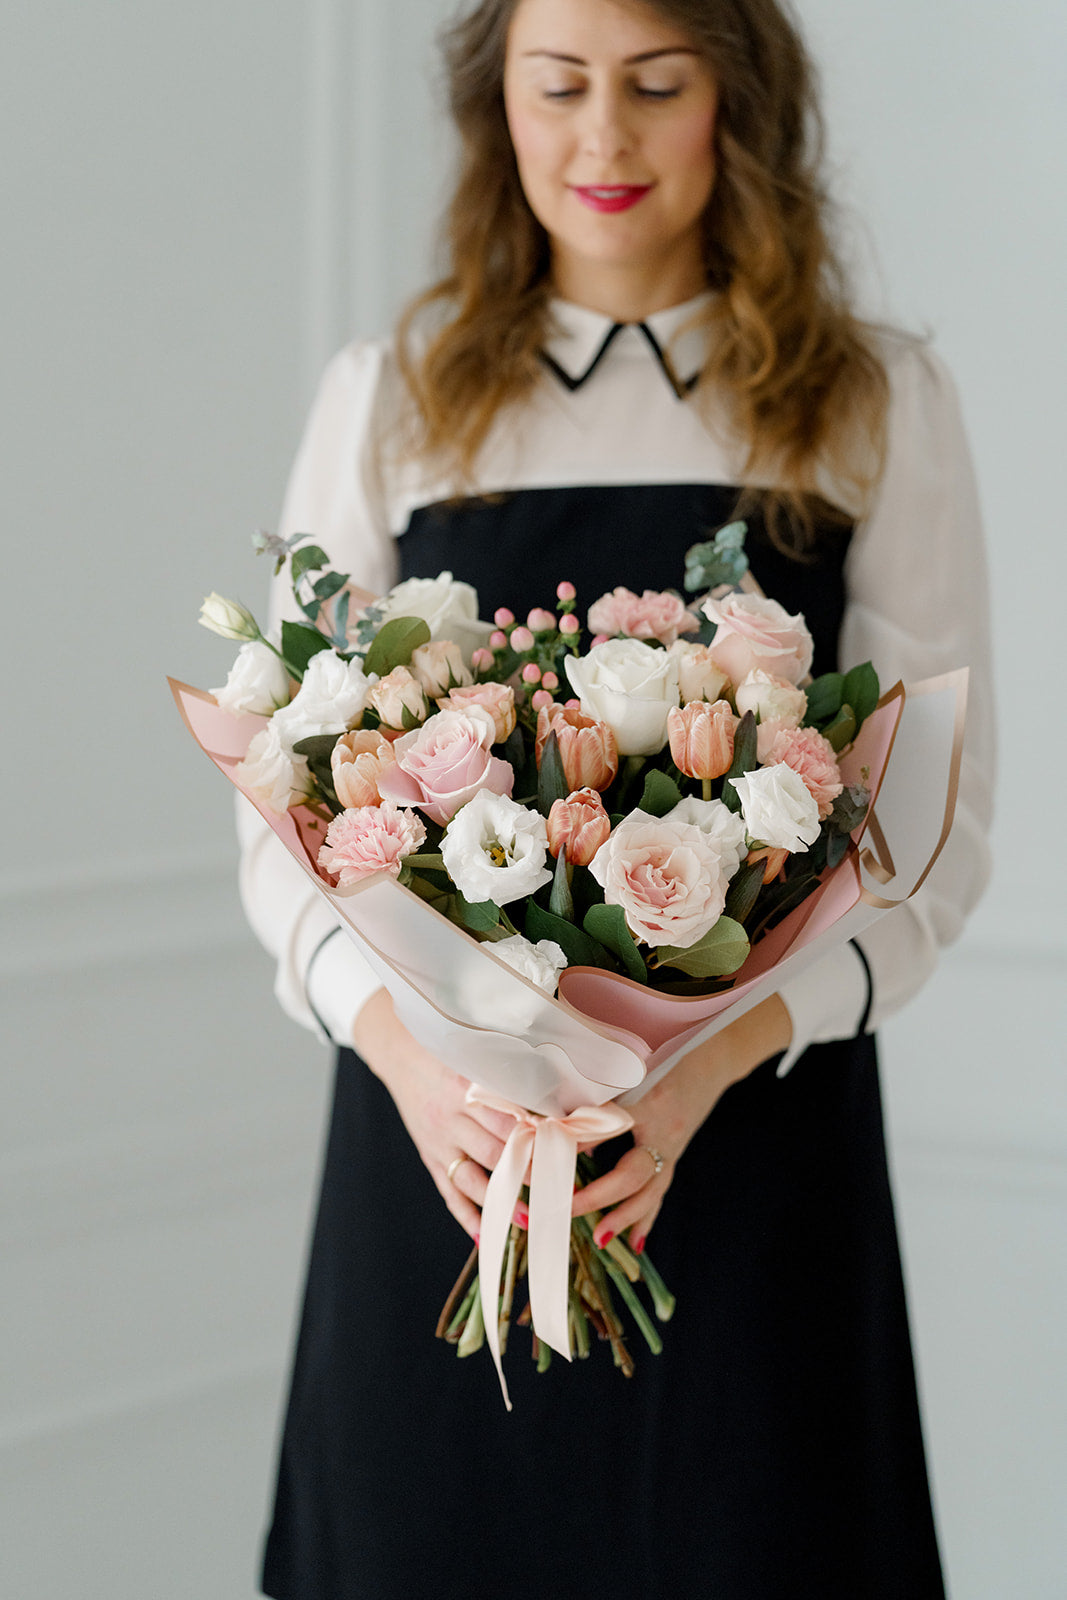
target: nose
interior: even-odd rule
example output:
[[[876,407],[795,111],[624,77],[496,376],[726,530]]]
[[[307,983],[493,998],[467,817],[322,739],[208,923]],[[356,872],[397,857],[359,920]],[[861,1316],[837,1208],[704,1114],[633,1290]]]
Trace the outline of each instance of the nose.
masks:
[[[582,142],[584,154],[604,163],[614,161],[629,153],[632,143],[632,132],[623,95],[613,86],[604,86],[589,94],[583,109]]]

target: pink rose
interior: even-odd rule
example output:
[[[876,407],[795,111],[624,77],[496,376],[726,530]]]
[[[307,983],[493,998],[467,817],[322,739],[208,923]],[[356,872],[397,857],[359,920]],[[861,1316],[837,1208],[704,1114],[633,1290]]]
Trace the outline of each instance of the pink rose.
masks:
[[[589,870],[604,889],[606,904],[621,905],[628,926],[634,937],[652,946],[669,945],[687,948],[705,936],[722,914],[728,882],[721,856],[713,837],[697,826],[668,818],[656,819],[640,810],[623,819],[593,860]]]
[[[444,826],[480,790],[511,796],[515,773],[508,763],[490,754],[495,737],[495,725],[490,712],[474,704],[464,711],[444,710],[430,717],[422,727],[394,741],[396,764],[383,772],[378,786],[384,798],[419,807],[432,820]]]
[[[589,610],[587,621],[590,632],[610,637],[618,635],[645,640],[657,640],[666,646],[672,645],[681,633],[696,631],[700,621],[688,610],[680,597],[669,593],[646,590],[640,597],[622,586],[611,593],[600,598]]]
[[[704,614],[718,626],[710,648],[711,657],[734,684],[740,684],[750,673],[759,669],[797,685],[809,672],[813,657],[812,639],[801,614],[791,615],[776,601],[748,593],[730,593],[719,602],[709,597],[703,606]]]
[[[817,802],[819,819],[824,820],[830,815],[835,799],[844,791],[835,752],[826,738],[812,728],[783,729],[776,736],[766,759],[767,764],[784,763],[800,776],[812,797]]]
[[[379,806],[381,799],[377,783],[382,771],[396,762],[392,745],[379,731],[370,729],[353,731],[339,738],[331,754],[331,768],[334,785],[339,801],[346,809]]]
[[[465,710],[472,706],[480,706],[490,714],[494,721],[494,743],[501,743],[508,738],[516,723],[514,689],[509,685],[492,682],[451,689],[448,695],[438,700],[440,710]]]
[[[387,802],[379,806],[369,806],[346,810],[331,821],[318,856],[318,864],[337,878],[339,887],[349,887],[371,873],[386,872],[397,878],[404,857],[417,851],[426,840],[426,829],[420,818]]]

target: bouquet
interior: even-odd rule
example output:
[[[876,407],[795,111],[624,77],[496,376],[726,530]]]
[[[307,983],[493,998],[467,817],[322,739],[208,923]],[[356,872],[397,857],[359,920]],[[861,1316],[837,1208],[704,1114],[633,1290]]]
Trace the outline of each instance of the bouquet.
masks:
[[[559,583],[555,607],[479,621],[476,593],[450,576],[407,582],[367,605],[310,539],[258,539],[289,572],[300,617],[267,639],[246,607],[210,595],[199,620],[242,646],[226,683],[211,700],[174,686],[194,735],[258,807],[338,909],[346,928],[392,992],[402,1021],[473,1082],[470,1094],[512,1113],[517,1125],[490,1183],[481,1236],[443,1312],[438,1331],[465,1355],[487,1340],[499,1367],[519,1285],[528,1274],[531,1300],[515,1320],[533,1323],[537,1362],[589,1353],[592,1332],[610,1342],[616,1366],[633,1371],[613,1288],[654,1352],[662,1341],[635,1287],[643,1281],[658,1320],[669,1318],[674,1302],[649,1260],[616,1238],[600,1251],[590,1218],[569,1219],[578,1147],[626,1130],[632,1120],[619,1099],[769,989],[781,960],[822,944],[857,901],[859,843],[895,732],[901,694],[881,699],[873,665],[811,679],[812,643],[803,620],[759,592],[747,571],[743,524],[732,524],[687,555],[686,588],[701,598],[617,589],[591,605],[583,634],[573,584]],[[529,1203],[529,1233],[510,1221],[520,1195]],[[576,1165],[579,1185],[596,1172],[586,1155]]]

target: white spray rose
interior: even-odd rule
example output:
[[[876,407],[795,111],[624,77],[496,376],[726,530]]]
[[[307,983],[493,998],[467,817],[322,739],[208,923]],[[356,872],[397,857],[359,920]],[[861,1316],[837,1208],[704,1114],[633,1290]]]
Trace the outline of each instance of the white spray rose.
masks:
[[[709,648],[689,641],[678,640],[670,646],[669,652],[678,665],[680,697],[683,705],[695,701],[705,701],[713,703],[722,697],[728,681],[726,674],[717,666],[711,656]]]
[[[756,843],[803,854],[818,838],[820,826],[817,802],[798,773],[784,763],[778,763],[730,780],[739,794],[748,835]]]
[[[212,691],[220,708],[235,716],[248,713],[268,716],[289,702],[289,674],[279,658],[265,643],[252,641],[242,645],[230,670],[225,686]]]
[[[704,800],[694,797],[686,797],[667,814],[666,820],[698,827],[714,844],[719,853],[724,874],[729,879],[733,877],[747,853],[746,840],[746,826],[742,817],[728,809],[721,800]]]
[[[678,661],[666,651],[632,639],[619,639],[593,646],[584,657],[566,657],[566,671],[585,715],[607,724],[615,734],[619,755],[657,755],[667,742],[667,718],[670,707],[679,705]]]
[[[275,718],[250,741],[245,757],[234,770],[239,781],[272,810],[281,813],[308,796],[312,787],[307,762],[284,746]]]
[[[420,617],[430,626],[432,641],[448,640],[458,645],[467,664],[474,649],[486,643],[493,629],[491,624],[480,621],[477,614],[477,593],[471,585],[453,580],[451,571],[445,571],[433,579],[411,578],[394,587],[380,603],[384,622],[400,617]]]
[[[301,739],[321,734],[346,732],[360,716],[371,686],[377,679],[365,677],[358,660],[346,663],[333,649],[326,649],[313,656],[307,667],[300,689],[290,704],[275,714],[272,720],[284,745],[289,749]]]
[[[761,723],[774,721],[781,727],[798,727],[807,710],[807,696],[804,690],[795,686],[787,680],[773,675],[762,669],[756,669],[749,673],[737,688],[735,697],[736,709],[741,716],[750,711],[758,715]]]
[[[501,906],[534,893],[553,876],[545,866],[548,846],[545,818],[502,795],[483,789],[456,813],[448,825],[440,849],[447,872],[465,898],[473,903],[489,901]]]
[[[536,945],[521,935],[514,935],[491,944],[491,952],[516,972],[551,995],[555,995],[560,974],[567,967],[567,958],[561,947],[552,940],[541,940]]]

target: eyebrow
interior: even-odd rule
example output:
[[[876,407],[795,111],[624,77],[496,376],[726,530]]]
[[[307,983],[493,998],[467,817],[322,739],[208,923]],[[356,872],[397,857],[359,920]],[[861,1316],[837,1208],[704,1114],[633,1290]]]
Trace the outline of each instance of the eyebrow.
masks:
[[[690,47],[677,46],[662,48],[641,53],[624,59],[623,66],[637,65],[667,56],[680,55],[698,56],[702,52]],[[540,57],[584,67],[590,64],[586,59],[564,53],[548,50],[534,50],[525,52],[524,57]]]

